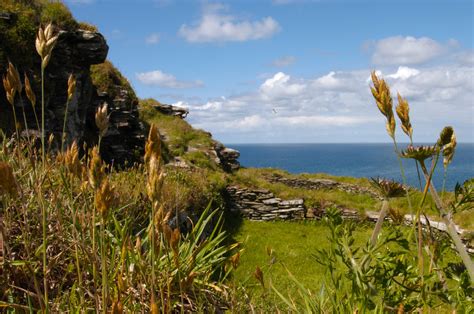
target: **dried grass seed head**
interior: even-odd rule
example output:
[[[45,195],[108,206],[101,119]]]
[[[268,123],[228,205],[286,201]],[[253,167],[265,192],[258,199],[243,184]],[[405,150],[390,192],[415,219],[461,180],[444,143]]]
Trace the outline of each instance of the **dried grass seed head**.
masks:
[[[161,158],[161,137],[158,129],[156,125],[152,124],[149,131],[148,137],[145,148],[145,162],[149,162],[152,156],[154,156],[158,158]]]
[[[457,147],[457,142],[455,133],[453,128],[449,126],[443,129],[440,135],[440,137],[437,144],[442,149],[443,157],[443,164],[445,168],[450,164],[454,156],[456,145]]]
[[[409,116],[409,105],[406,99],[402,98],[400,94],[397,95],[398,99],[398,104],[396,108],[396,112],[402,124],[401,128],[402,128],[403,132],[409,136],[411,139],[412,137],[413,131]]]
[[[10,61],[9,63],[7,73],[8,79],[9,77],[10,82],[14,88],[15,88],[18,93],[21,93],[23,88],[18,70],[16,68]]]
[[[161,159],[156,157],[155,155],[152,155],[149,164],[149,170],[147,183],[146,187],[147,191],[147,194],[151,202],[159,201],[161,196],[162,187],[164,179],[164,174],[162,170],[161,163]]]
[[[107,179],[104,179],[100,187],[96,192],[95,197],[95,205],[99,213],[105,221],[107,217],[109,210],[116,204],[117,198],[115,194],[114,187],[110,186],[110,185]]]
[[[100,133],[100,136],[104,136],[106,133],[108,129],[109,125],[109,116],[107,115],[108,105],[109,104],[105,103],[97,109],[95,116],[95,121]]]
[[[79,159],[79,151],[78,146],[76,141],[74,141],[72,145],[68,148],[64,156],[64,162],[66,167],[70,173],[80,179],[81,179],[82,175],[82,165]]]
[[[36,97],[31,85],[30,81],[25,72],[24,75],[25,89],[27,97],[31,103],[34,108],[36,104]]]
[[[68,84],[67,97],[68,95],[67,101],[69,102],[71,101],[73,96],[75,92],[76,86],[76,80],[75,76],[71,73],[69,76],[68,80]]]
[[[91,152],[89,165],[88,170],[89,168],[88,174],[89,184],[90,184],[92,188],[97,189],[101,186],[102,180],[104,179],[105,175],[105,166],[104,166],[100,157],[99,151],[97,146],[94,146],[94,147]]]
[[[52,24],[53,23],[49,23],[44,30],[42,27],[39,28],[36,39],[35,44],[36,49],[42,60],[42,69],[45,69],[47,66],[51,57],[52,52],[59,36],[54,34],[54,28]]]
[[[0,161],[0,196],[5,195],[16,196],[18,192],[18,184],[13,173],[13,169],[12,168],[8,163]]]
[[[395,127],[396,125],[393,112],[393,101],[391,95],[390,90],[385,80],[381,79],[376,75],[375,71],[372,71],[371,74],[372,81],[374,86],[371,89],[372,94],[376,102],[376,104],[380,112],[385,116],[387,120],[386,125],[386,129],[389,135],[394,139],[395,133]]]

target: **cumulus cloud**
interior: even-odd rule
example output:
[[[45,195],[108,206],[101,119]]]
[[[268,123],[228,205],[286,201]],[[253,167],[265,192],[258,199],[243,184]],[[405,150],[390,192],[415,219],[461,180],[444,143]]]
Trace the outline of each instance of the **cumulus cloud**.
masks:
[[[146,37],[145,41],[146,43],[151,45],[158,44],[160,40],[160,35],[157,33],[153,33]]]
[[[310,78],[293,77],[283,72],[278,72],[266,79],[262,79],[257,89],[242,94],[211,99],[206,102],[185,103],[190,110],[189,121],[194,125],[210,131],[220,140],[230,142],[332,142],[388,141],[384,119],[377,109],[369,89],[370,69],[349,71],[334,71]],[[434,141],[440,130],[446,125],[453,125],[460,141],[473,141],[472,122],[474,111],[472,81],[474,71],[472,67],[457,64],[426,67],[414,67],[400,66],[396,68],[385,68],[383,73],[378,71],[389,83],[396,104],[397,91],[410,102],[415,141]],[[396,131],[401,140],[407,141],[401,132]]]
[[[219,4],[214,4],[206,6],[200,20],[196,23],[192,25],[182,24],[179,30],[179,35],[183,37],[187,41],[192,43],[213,42],[240,42],[261,39],[270,37],[280,30],[278,22],[271,17],[266,17],[259,20],[252,21],[238,18],[233,15],[225,14],[223,11],[227,8]]]
[[[190,88],[201,87],[204,85],[202,81],[185,81],[179,80],[174,76],[170,74],[165,73],[159,70],[154,71],[138,73],[136,75],[137,79],[142,83],[146,85],[157,86],[165,88],[181,89]]]
[[[284,67],[289,66],[295,63],[296,62],[296,58],[293,56],[286,56],[273,60],[272,65],[276,67]]]
[[[398,65],[418,64],[426,62],[438,57],[448,51],[450,47],[456,46],[456,41],[451,41],[444,45],[428,37],[423,37],[417,38],[409,36],[405,37],[401,36],[395,36],[379,40],[374,43],[374,51],[372,57],[373,64]]]

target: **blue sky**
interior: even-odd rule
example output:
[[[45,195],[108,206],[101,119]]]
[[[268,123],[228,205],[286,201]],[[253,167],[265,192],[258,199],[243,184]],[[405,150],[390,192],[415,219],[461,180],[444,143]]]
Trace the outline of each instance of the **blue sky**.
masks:
[[[384,130],[384,120],[377,110],[370,95],[368,78],[371,70],[378,70],[390,82],[394,95],[398,91],[410,102],[415,141],[434,141],[442,126],[453,125],[461,142],[474,142],[474,100],[473,1],[389,1],[286,0],[213,2],[207,1],[138,0],[68,0],[67,4],[77,19],[95,24],[106,37],[110,48],[108,57],[128,78],[141,98],[152,97],[162,102],[187,107],[191,111],[187,119],[192,125],[208,130],[223,143],[302,142],[385,142],[390,141]],[[401,141],[407,140],[399,133]]]

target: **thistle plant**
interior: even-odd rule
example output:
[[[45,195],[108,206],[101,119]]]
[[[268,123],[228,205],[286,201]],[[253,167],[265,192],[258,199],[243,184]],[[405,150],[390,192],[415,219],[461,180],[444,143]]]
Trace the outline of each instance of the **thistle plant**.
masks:
[[[374,86],[371,90],[379,110],[387,119],[386,127],[389,135],[392,139],[394,143],[398,157],[414,159],[419,163],[426,181],[423,200],[417,213],[419,261],[421,271],[423,276],[423,258],[421,250],[422,246],[422,236],[420,218],[421,208],[427,192],[429,190],[442,219],[446,224],[448,233],[453,241],[469,274],[472,284],[474,284],[474,265],[467,252],[456,230],[455,225],[452,220],[452,215],[447,211],[438,194],[431,180],[440,153],[443,153],[445,168],[449,165],[453,157],[456,145],[456,138],[452,127],[447,127],[441,132],[440,137],[436,144],[432,146],[421,146],[415,147],[411,144],[403,151],[399,153],[395,139],[395,124],[392,111],[392,102],[389,87],[383,79],[379,79],[373,71],[371,75]],[[412,144],[412,134],[413,132],[409,117],[409,109],[408,102],[399,95],[398,96],[399,104],[397,108],[397,113],[402,123],[402,129],[404,133],[408,135]],[[426,167],[425,160],[429,158],[433,158],[433,163],[430,172]],[[403,167],[400,160],[400,166],[402,173],[402,177],[405,178]],[[408,192],[407,193],[410,209],[411,204]]]
[[[44,30],[41,26],[38,31],[35,43],[36,50],[39,55],[41,59],[41,106],[42,104],[41,113],[41,134],[42,152],[42,156],[43,164],[45,164],[45,153],[46,155],[45,146],[45,118],[44,79],[44,73],[47,66],[51,58],[53,50],[56,44],[57,40],[59,36],[54,34],[54,28],[51,22]]]
[[[390,198],[399,197],[405,195],[405,189],[402,185],[395,181],[385,179],[377,178],[371,178],[371,183],[374,188],[378,191],[382,198],[382,206],[375,226],[370,240],[372,245],[375,245],[379,234],[382,228],[383,222],[386,216],[389,211],[389,202]]]

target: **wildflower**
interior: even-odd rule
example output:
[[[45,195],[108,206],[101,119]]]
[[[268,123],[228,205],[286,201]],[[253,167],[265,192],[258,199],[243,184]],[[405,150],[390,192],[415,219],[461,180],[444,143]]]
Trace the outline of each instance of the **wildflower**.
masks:
[[[73,74],[70,74],[69,78],[68,79],[68,87],[67,94],[68,96],[67,101],[70,102],[74,94],[76,87],[76,79]]]
[[[401,152],[401,157],[414,159],[420,162],[422,162],[426,159],[430,157],[431,157],[437,153],[437,150],[435,146],[421,146],[415,147],[411,145],[409,145],[405,150]]]
[[[27,75],[26,76],[26,72],[24,75],[25,79],[25,89],[27,97],[31,103],[34,108],[36,104],[36,97],[34,93]]]
[[[8,163],[0,161],[0,178],[2,178],[0,181],[0,196],[5,195],[16,196],[18,191],[18,185],[13,173],[13,169],[12,168]]]
[[[107,103],[105,103],[97,109],[95,116],[95,121],[97,126],[99,130],[100,136],[103,137],[106,133],[108,129],[109,125],[109,117],[107,114],[107,107],[108,107]]]
[[[403,99],[399,93],[398,95],[398,105],[396,108],[396,112],[402,124],[401,127],[405,134],[407,134],[411,139],[412,137],[413,131],[409,116],[409,105],[406,99]]]
[[[378,190],[381,195],[385,198],[399,197],[404,195],[405,191],[405,189],[402,184],[399,183],[395,181],[381,178],[371,178],[371,185]]]
[[[42,60],[41,66],[44,70],[47,66],[51,57],[52,51],[56,44],[59,35],[53,36],[54,29],[51,23],[46,26],[44,30],[40,27],[36,38],[35,45],[36,49]]]
[[[372,82],[373,80],[374,87],[371,87],[371,91],[376,101],[376,104],[381,113],[385,116],[387,120],[386,124],[386,128],[389,135],[394,139],[395,133],[395,127],[396,125],[393,113],[393,103],[389,87],[383,79],[379,79],[374,71],[371,74]]]

